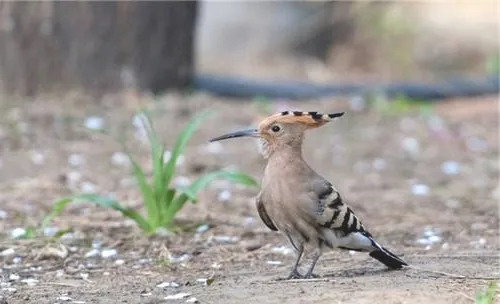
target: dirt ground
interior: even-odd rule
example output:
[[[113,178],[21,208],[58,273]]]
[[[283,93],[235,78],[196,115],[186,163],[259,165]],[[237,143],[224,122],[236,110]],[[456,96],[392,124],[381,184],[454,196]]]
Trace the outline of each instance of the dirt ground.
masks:
[[[271,104],[270,112],[294,109],[328,112],[347,111],[345,117],[307,134],[304,153],[311,166],[335,185],[378,241],[403,257],[413,268],[390,272],[366,254],[332,250],[321,257],[316,269],[321,279],[311,282],[288,282],[275,280],[288,274],[294,256],[285,239],[262,224],[255,209],[254,198],[258,190],[216,181],[201,194],[199,204],[186,206],[179,215],[179,220],[194,227],[182,233],[146,237],[131,223],[115,212],[84,205],[72,206],[52,223],[55,228],[73,230],[60,238],[11,239],[13,229],[36,224],[56,199],[84,188],[115,196],[126,205],[140,207],[140,196],[132,182],[130,170],[113,152],[120,152],[120,146],[108,138],[85,130],[83,124],[90,116],[99,116],[112,134],[125,136],[142,164],[148,165],[148,149],[134,138],[132,123],[133,108],[149,98],[109,98],[100,103],[75,95],[61,100],[49,97],[23,102],[5,98],[0,101],[0,151],[1,303],[184,303],[195,298],[202,303],[473,303],[474,293],[486,288],[488,281],[500,278],[498,220],[498,201],[500,197],[498,151],[498,99],[494,97],[447,101],[436,105],[431,112],[414,111],[388,116],[373,109],[354,111],[344,99],[337,99]],[[168,147],[189,117],[201,109],[209,108],[216,112],[194,136],[178,168],[178,176],[191,178],[210,170],[229,166],[245,171],[260,181],[265,164],[252,140],[229,141],[208,146],[209,138],[252,124],[264,113],[257,103],[218,99],[201,94],[182,96],[171,94],[156,99],[155,122]],[[180,293],[191,294],[181,300],[167,300],[163,298]]]

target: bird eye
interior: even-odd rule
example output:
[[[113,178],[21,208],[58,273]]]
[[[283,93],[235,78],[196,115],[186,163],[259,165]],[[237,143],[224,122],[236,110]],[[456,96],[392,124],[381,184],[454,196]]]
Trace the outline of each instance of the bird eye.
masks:
[[[278,126],[273,126],[271,130],[274,132],[279,132],[280,131],[280,127]]]

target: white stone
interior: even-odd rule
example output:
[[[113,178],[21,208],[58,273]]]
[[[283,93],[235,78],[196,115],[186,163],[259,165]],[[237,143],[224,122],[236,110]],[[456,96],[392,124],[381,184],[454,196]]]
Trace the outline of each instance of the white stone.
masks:
[[[99,130],[103,129],[104,125],[104,120],[102,117],[96,116],[90,116],[86,118],[84,124],[86,128],[93,130]]]

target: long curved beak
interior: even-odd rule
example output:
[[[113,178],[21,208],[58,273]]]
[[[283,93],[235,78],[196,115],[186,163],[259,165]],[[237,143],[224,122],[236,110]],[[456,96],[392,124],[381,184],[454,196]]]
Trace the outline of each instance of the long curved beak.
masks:
[[[212,139],[208,142],[211,142],[218,141],[232,138],[243,137],[258,137],[259,135],[259,133],[257,129],[246,129],[248,130],[243,130],[237,131],[230,133],[228,133]]]

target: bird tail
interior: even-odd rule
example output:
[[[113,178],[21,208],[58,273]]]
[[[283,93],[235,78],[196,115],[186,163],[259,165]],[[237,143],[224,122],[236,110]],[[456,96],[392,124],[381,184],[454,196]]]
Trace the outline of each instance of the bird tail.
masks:
[[[377,260],[385,265],[389,268],[394,269],[399,269],[403,267],[404,266],[408,266],[408,264],[391,252],[385,248],[379,245],[377,249],[370,252],[369,255],[373,258]]]

